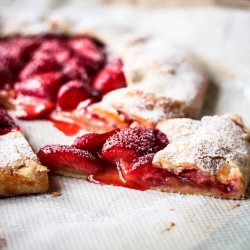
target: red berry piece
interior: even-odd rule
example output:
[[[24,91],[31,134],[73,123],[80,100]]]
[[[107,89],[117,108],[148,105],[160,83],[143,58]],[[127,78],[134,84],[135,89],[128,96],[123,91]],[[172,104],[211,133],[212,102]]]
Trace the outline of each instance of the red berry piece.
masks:
[[[156,139],[155,141],[155,145],[153,149],[154,154],[155,153],[159,151],[160,150],[164,149],[169,143],[169,141],[167,135],[162,132],[159,130],[155,130],[155,135]]]
[[[123,172],[124,176],[125,179],[129,181],[134,181],[138,183],[147,187],[150,187],[157,186],[165,184],[168,179],[172,174],[170,173],[166,170],[154,167],[152,164],[152,159],[153,161],[154,154],[150,154],[148,155],[142,156],[136,159],[127,167],[126,171]]]
[[[79,149],[74,147],[61,145],[46,145],[45,147],[41,148],[37,154],[42,164],[48,167],[52,172],[55,171],[57,172],[61,170],[62,171],[66,170],[68,173],[68,169],[75,169],[75,170],[90,174],[94,174],[101,169],[101,162],[99,158],[89,151]]]
[[[0,109],[0,135],[3,135],[8,133],[12,131],[16,131],[20,129],[15,123],[14,121],[9,115],[6,110],[5,110],[1,108]]]
[[[89,81],[89,77],[87,71],[78,59],[74,57],[63,63],[62,73],[63,77],[67,80],[78,80]]]
[[[53,72],[60,70],[60,66],[55,59],[52,54],[40,54],[39,57],[35,58],[29,61],[20,72],[18,77],[19,77],[20,80],[24,80],[33,75],[48,72],[55,71]]]
[[[44,73],[35,75],[25,80],[15,83],[14,87],[16,91],[20,94],[29,96],[33,96],[46,99],[50,101],[51,101],[55,100],[57,93],[58,90],[61,84],[60,78],[59,74],[51,72],[47,72],[49,73]]]
[[[93,89],[86,83],[82,82],[83,81],[73,80],[75,81],[70,81],[60,87],[57,97],[57,103],[60,108],[64,110],[72,110],[76,108],[79,103],[91,97],[96,98],[99,96],[99,93]]]
[[[88,133],[78,137],[75,139],[73,144],[71,145],[73,146],[81,149],[93,151],[96,151],[100,149],[105,141],[112,135],[118,131],[119,130],[113,130],[108,132],[100,134],[94,133]]]
[[[68,43],[75,53],[77,55],[81,58],[81,63],[86,67],[91,69],[96,70],[100,68],[104,61],[104,54],[101,48],[96,44],[94,40],[88,37],[82,37],[84,36],[80,37],[77,37],[70,39]]]
[[[13,80],[13,76],[11,71],[5,63],[0,58],[0,89],[5,89],[5,87],[7,84],[12,82]]]
[[[39,45],[38,41],[37,41],[32,37],[12,36],[14,37],[9,38],[8,41],[9,46],[11,46],[10,50],[11,49],[12,51],[14,47],[16,48],[18,53],[21,57],[20,59],[26,60],[31,56],[34,51]]]
[[[47,115],[53,110],[55,106],[54,103],[47,100],[36,97],[32,97],[19,95],[17,99],[16,100],[16,117],[20,119],[28,120],[30,119],[41,118]]]
[[[66,45],[65,41],[60,39],[53,39],[45,41],[40,45],[39,49],[37,49],[33,55],[34,60],[35,59],[38,59],[44,56],[44,55],[53,56],[57,62],[58,63],[60,64],[65,62],[69,60],[72,56],[72,52]]]
[[[122,160],[131,161],[138,157],[152,152],[152,148],[154,147],[155,139],[154,129],[142,128],[130,128],[128,129],[121,129],[107,139],[102,148],[100,154],[102,158],[108,161],[113,162],[118,162]]]
[[[116,67],[112,68],[107,67],[99,71],[92,81],[92,86],[96,89],[98,90],[104,95],[113,90],[120,88],[126,87],[126,80],[123,72],[122,69],[114,68]]]
[[[5,66],[6,67],[13,71],[16,71],[20,69],[23,64],[23,62],[21,54],[19,48],[15,47],[12,50],[12,46],[7,45],[4,49],[0,45],[0,55],[1,61]]]

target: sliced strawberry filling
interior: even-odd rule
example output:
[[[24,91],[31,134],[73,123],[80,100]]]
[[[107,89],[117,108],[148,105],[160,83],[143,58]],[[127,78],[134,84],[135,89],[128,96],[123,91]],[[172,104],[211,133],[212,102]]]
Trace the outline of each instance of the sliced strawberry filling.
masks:
[[[85,173],[92,174],[96,172],[101,169],[100,164],[101,166],[101,160],[93,153],[89,151],[85,150],[78,149],[74,147],[69,146],[53,145],[49,145],[44,147],[38,152],[38,156],[41,161],[44,165],[48,166],[52,172],[62,171],[60,172],[66,171],[70,171],[67,169],[73,169],[79,172]]]
[[[0,102],[4,103],[6,107],[14,107],[17,111],[17,118],[24,119],[45,118],[50,119],[51,116],[58,121],[66,122],[63,116],[66,114],[68,120],[70,119],[72,123],[82,120],[79,125],[89,122],[90,119],[84,117],[90,115],[88,112],[76,111],[81,103],[90,100],[89,105],[102,99],[103,95],[115,89],[125,87],[126,83],[121,61],[113,56],[100,42],[91,37],[85,36],[68,37],[56,34],[41,34],[29,37],[15,36],[0,39]],[[39,113],[32,108],[36,100],[40,100],[44,104],[42,109],[39,105]],[[27,96],[25,106],[20,99],[25,99]],[[47,103],[52,101],[53,105]]]
[[[217,180],[212,181],[210,176],[195,169],[189,169],[183,170],[179,173],[174,173],[169,171],[169,170],[156,167],[152,164],[153,156],[155,155],[152,154],[144,156],[135,159],[132,163],[128,164],[121,163],[121,167],[123,171],[123,178],[128,181],[132,181],[137,183],[148,188],[154,188],[165,189],[161,187],[168,187],[169,190],[173,190],[183,187],[188,189],[191,188],[195,188],[196,190],[200,190],[200,192],[209,192],[213,190],[227,194],[231,192],[235,191],[234,184],[233,182],[229,184],[224,184]]]
[[[196,169],[191,169],[187,165],[181,172],[175,173],[169,170],[155,166],[152,163],[155,153],[164,148],[169,144],[167,136],[159,130],[147,128],[137,127],[138,128],[118,129],[102,134],[92,133],[88,133],[75,139],[74,143],[70,146],[60,146],[58,145],[46,146],[39,151],[38,155],[43,164],[50,168],[52,172],[61,174],[60,168],[69,171],[69,169],[76,169],[88,174],[88,181],[94,183],[126,187],[140,190],[153,189],[163,190],[176,192],[214,194],[225,197],[237,191],[236,184],[237,180],[233,180],[226,184],[223,183],[214,176],[211,178],[209,174],[200,171]]]

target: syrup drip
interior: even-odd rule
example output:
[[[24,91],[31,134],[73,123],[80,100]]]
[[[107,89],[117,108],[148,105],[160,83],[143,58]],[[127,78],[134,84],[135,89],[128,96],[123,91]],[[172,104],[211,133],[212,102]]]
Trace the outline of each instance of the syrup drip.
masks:
[[[121,186],[122,187],[138,190],[144,191],[147,189],[144,185],[134,182],[130,181],[126,181],[123,177],[121,170],[114,164],[106,166],[103,168],[104,169],[94,174],[88,176],[88,181],[92,183],[103,185]]]
[[[69,136],[73,136],[77,134],[81,129],[81,127],[73,123],[71,123],[66,121],[56,120],[52,118],[48,118],[47,121],[48,119],[51,123],[52,121],[53,126],[62,132],[66,135]]]

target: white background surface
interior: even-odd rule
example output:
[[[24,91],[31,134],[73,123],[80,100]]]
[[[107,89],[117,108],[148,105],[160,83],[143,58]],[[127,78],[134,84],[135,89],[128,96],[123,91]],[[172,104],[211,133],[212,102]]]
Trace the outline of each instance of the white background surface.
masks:
[[[126,250],[135,249],[142,250],[163,249],[249,249],[250,233],[250,189],[245,200],[236,201],[232,200],[219,200],[208,197],[162,193],[155,191],[138,191],[118,187],[94,185],[82,180],[73,179],[56,176],[51,176],[50,181],[50,191],[60,192],[60,196],[54,198],[49,195],[32,195],[0,199],[0,249],[84,249],[113,250],[122,249]],[[19,20],[58,19],[97,24],[128,26],[137,32],[163,36],[193,52],[203,61],[211,77],[211,81],[205,105],[201,115],[212,114],[219,114],[225,112],[235,112],[241,115],[246,125],[250,128],[250,10],[214,8],[210,7],[186,9],[139,9],[122,6],[107,7],[88,2],[64,1],[62,6],[59,1],[26,1],[24,6],[24,1],[0,1],[0,14],[2,18],[2,28]],[[37,150],[45,144],[55,142],[63,144],[72,142],[73,138],[64,136],[49,124],[40,122],[36,123],[22,122],[18,121],[28,138]],[[176,224],[168,230],[172,222]]]

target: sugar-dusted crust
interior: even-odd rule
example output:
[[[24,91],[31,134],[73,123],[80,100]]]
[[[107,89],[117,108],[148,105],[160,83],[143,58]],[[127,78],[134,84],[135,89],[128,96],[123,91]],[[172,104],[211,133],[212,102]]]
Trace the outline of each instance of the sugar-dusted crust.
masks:
[[[244,196],[246,188],[248,184],[250,173],[250,147],[249,132],[244,126],[239,116],[232,114],[227,114],[220,116],[208,116],[204,117],[199,121],[185,118],[181,119],[171,119],[158,123],[157,128],[167,134],[171,143],[164,149],[158,152],[153,159],[153,163],[158,166],[166,169],[177,174],[186,169],[195,169],[209,176],[212,181],[218,181],[223,184],[230,184],[234,186],[235,190],[232,194],[226,195],[222,194],[215,190],[211,189],[205,194],[218,197],[231,198],[240,198]],[[202,190],[181,190],[177,188],[169,191],[193,193],[202,193]],[[163,187],[159,189],[166,190]]]
[[[48,189],[48,172],[47,168],[41,165],[36,155],[20,131],[14,131],[1,136],[0,137],[0,196],[8,196],[24,194],[37,193],[45,193]]]
[[[119,46],[114,46],[116,52],[122,59],[124,63],[124,70],[128,84],[127,88],[116,90],[109,93],[104,97],[102,101],[90,107],[91,112],[98,114],[102,117],[106,116],[115,122],[122,118],[117,118],[121,112],[126,115],[130,119],[137,121],[141,124],[155,126],[156,123],[167,118],[183,117],[194,118],[199,114],[203,104],[208,83],[208,78],[202,67],[194,57],[186,51],[170,44],[165,39],[146,37],[126,36],[123,42],[118,42]]]

